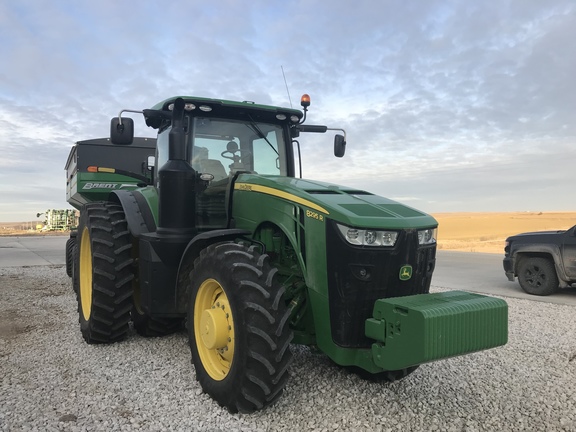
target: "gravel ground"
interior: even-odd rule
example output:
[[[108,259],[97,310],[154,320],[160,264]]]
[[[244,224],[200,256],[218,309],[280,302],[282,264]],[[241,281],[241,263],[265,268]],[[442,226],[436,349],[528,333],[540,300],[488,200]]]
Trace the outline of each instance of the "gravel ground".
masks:
[[[89,346],[82,341],[77,322],[76,302],[63,266],[0,268],[0,431],[185,430],[269,431],[282,430],[383,430],[502,431],[525,430],[576,430],[576,332],[574,307],[508,298],[510,321],[509,343],[505,347],[424,365],[406,379],[392,384],[369,383],[333,365],[326,357],[305,347],[293,346],[295,359],[284,395],[276,405],[252,415],[230,414],[204,394],[195,379],[185,333],[159,339],[145,339],[132,332],[126,342],[105,346]]]

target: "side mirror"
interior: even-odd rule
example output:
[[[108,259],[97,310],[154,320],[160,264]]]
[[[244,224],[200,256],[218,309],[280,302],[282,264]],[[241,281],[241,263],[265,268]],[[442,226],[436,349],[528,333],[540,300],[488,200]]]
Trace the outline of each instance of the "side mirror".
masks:
[[[344,156],[346,147],[346,143],[345,139],[343,135],[337,134],[334,138],[334,155],[339,158]]]
[[[111,119],[110,135],[110,139],[113,144],[124,145],[128,145],[132,143],[134,135],[134,123],[132,118],[126,117],[122,118],[120,124],[120,120],[117,116]]]

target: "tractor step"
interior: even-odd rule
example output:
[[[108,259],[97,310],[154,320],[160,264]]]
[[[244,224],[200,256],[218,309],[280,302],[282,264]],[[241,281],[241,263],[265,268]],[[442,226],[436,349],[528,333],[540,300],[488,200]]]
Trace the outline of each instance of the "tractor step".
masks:
[[[506,344],[508,335],[508,322],[507,303],[503,300],[461,291],[451,291],[440,293],[426,294],[377,300],[374,305],[373,316],[365,321],[365,335],[377,341],[371,346],[374,363],[386,370],[396,370],[432,361],[500,346]]]

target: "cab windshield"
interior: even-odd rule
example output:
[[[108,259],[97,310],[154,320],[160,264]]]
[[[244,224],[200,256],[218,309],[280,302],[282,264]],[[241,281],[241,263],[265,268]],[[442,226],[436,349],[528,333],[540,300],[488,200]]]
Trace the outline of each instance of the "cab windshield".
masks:
[[[280,175],[287,175],[285,148],[283,144],[283,128],[279,125],[198,117],[194,119],[192,145],[192,167],[199,172],[212,174],[218,180],[240,171],[254,172],[259,174]]]
[[[272,175],[287,175],[286,151],[282,126],[274,124],[196,117],[189,120],[187,146],[188,161],[197,172],[213,174],[215,181],[223,179],[240,171]],[[170,128],[159,133],[157,147],[157,167],[162,167],[168,159],[168,137]]]

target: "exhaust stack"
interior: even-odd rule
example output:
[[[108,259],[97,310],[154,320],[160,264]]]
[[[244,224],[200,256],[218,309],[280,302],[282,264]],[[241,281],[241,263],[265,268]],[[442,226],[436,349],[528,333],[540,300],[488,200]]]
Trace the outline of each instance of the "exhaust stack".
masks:
[[[172,128],[169,134],[168,160],[158,171],[159,218],[157,232],[159,236],[168,236],[188,234],[192,235],[196,233],[195,213],[196,201],[196,172],[187,160],[186,155],[186,132],[184,126],[184,109],[185,103],[181,97],[174,101],[172,116]]]

